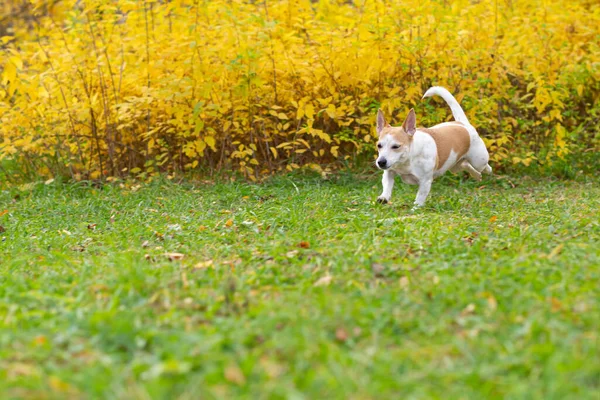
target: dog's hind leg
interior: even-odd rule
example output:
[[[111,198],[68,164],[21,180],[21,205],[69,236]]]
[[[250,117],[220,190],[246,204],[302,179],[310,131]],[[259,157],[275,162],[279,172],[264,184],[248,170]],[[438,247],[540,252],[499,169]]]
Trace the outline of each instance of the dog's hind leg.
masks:
[[[450,170],[452,173],[456,174],[462,171],[464,171],[468,172],[471,177],[479,181],[480,181],[482,177],[480,172],[475,169],[467,160],[462,160],[461,162],[453,166]]]
[[[467,171],[472,178],[478,181],[479,181],[483,178],[482,177],[481,173],[474,168],[466,159],[461,162],[461,166],[463,170]]]

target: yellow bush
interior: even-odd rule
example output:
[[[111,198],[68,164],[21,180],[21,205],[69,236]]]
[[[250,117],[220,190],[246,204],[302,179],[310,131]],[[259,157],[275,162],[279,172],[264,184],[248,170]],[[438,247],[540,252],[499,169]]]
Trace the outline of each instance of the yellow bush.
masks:
[[[576,148],[596,146],[600,93],[600,7],[595,1],[465,0],[446,2],[430,0],[384,1],[289,1],[123,0],[53,1],[34,0],[15,3],[28,9],[13,19],[6,16],[16,10],[4,8],[0,28],[0,159],[11,159],[26,170],[44,175],[67,173],[78,179],[196,168],[239,170],[251,179],[273,171],[308,166],[318,169],[345,159],[351,162],[362,154],[374,153],[374,115],[379,106],[399,124],[410,107],[416,107],[420,125],[427,125],[451,118],[448,108],[438,101],[421,101],[422,94],[430,85],[444,85],[457,95],[468,116],[486,140],[495,164],[551,163]]]

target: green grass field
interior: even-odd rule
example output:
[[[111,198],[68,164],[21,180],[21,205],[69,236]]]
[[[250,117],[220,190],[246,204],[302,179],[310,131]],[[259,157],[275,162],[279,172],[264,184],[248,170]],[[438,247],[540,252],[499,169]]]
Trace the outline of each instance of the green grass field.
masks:
[[[596,177],[582,182],[489,178],[480,183],[448,177],[435,182],[426,207],[411,213],[416,188],[397,183],[392,205],[375,204],[381,181],[379,174],[368,177],[341,175],[326,179],[296,176],[279,177],[260,185],[241,183],[201,184],[162,182],[103,186],[40,184],[6,190],[0,194],[0,398],[165,399],[231,398],[350,399],[467,399],[597,399],[600,388],[600,226],[600,183]]]

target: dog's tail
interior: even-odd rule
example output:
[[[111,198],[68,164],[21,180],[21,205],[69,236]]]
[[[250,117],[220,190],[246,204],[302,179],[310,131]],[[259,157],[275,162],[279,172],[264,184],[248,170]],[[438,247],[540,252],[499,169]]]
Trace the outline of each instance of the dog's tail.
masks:
[[[446,89],[438,86],[434,86],[427,90],[422,98],[431,97],[437,95],[444,99],[451,109],[454,119],[459,122],[466,124],[470,124],[463,110],[457,101],[450,92]]]

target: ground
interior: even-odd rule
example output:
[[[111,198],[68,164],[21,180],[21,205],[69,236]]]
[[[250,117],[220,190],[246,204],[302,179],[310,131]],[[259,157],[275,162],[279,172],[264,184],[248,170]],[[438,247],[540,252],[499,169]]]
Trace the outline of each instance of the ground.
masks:
[[[278,177],[264,184],[230,183],[217,184],[158,182],[147,184],[125,183],[93,187],[83,184],[40,183],[0,192],[0,398],[115,398],[119,399],[266,398],[378,399],[383,398],[460,398],[597,399],[600,383],[600,278],[599,179],[589,178],[576,182],[521,178],[487,178],[481,183],[453,177],[435,181],[426,207],[411,212],[416,188],[397,183],[391,205],[375,204],[380,189],[379,175],[362,176],[340,175],[326,179],[296,176]]]

